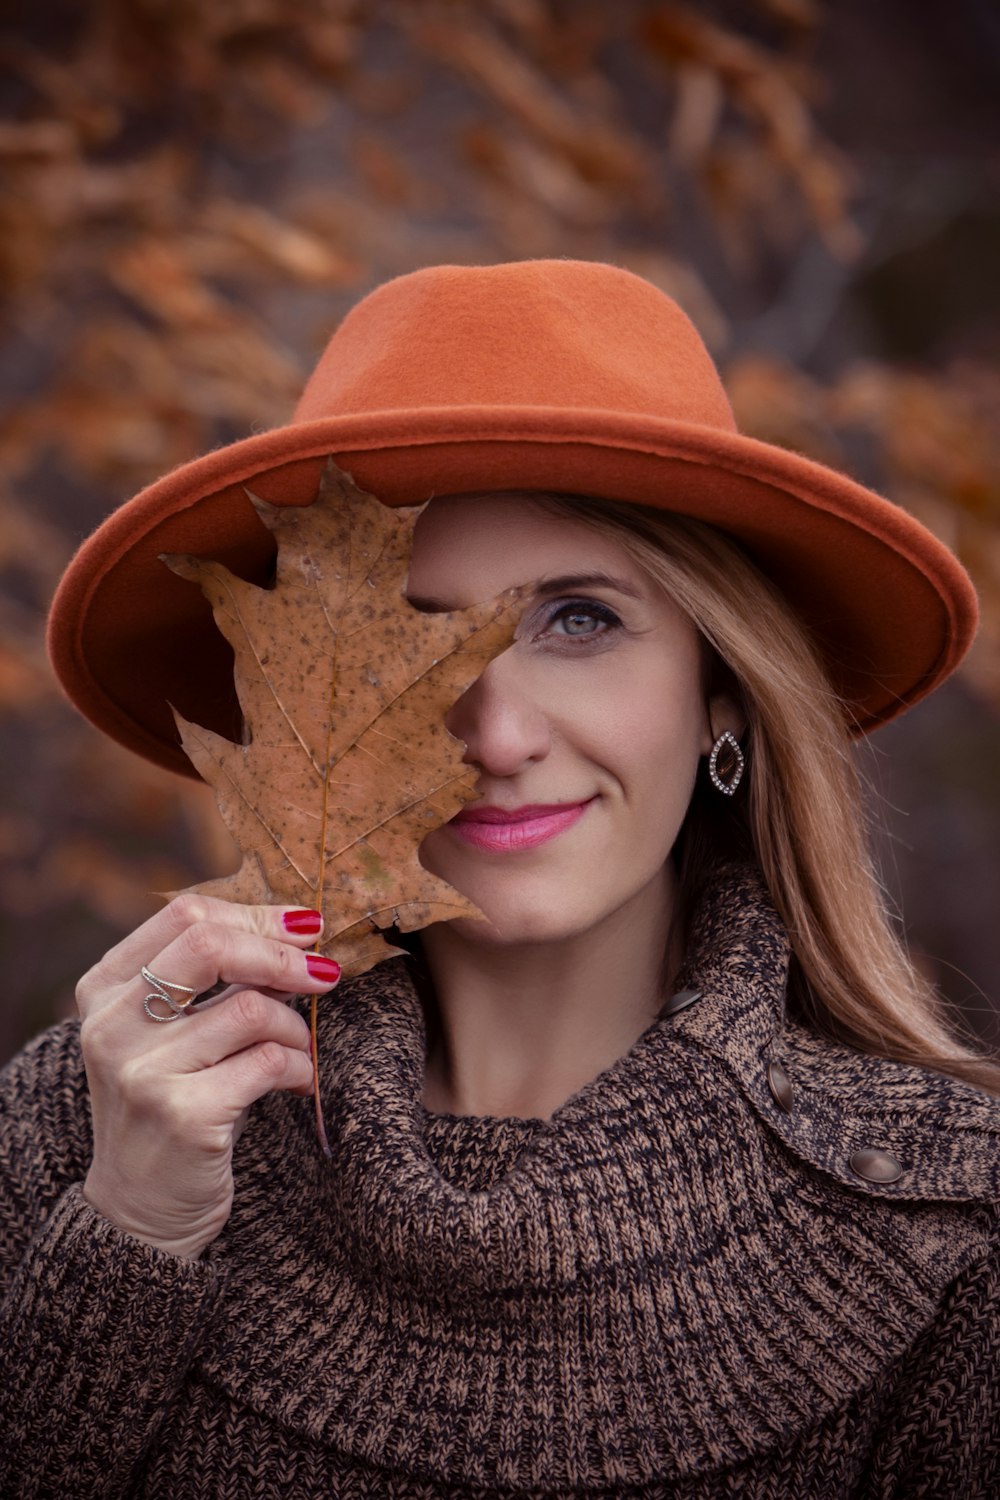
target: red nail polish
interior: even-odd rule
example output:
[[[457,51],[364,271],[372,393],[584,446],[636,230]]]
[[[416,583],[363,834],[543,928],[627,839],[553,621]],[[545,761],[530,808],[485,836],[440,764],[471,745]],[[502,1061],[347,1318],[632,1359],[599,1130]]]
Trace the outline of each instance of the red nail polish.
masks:
[[[307,969],[312,978],[327,982],[332,985],[339,980],[341,973],[341,966],[334,960],[315,954],[308,954],[306,958]]]
[[[315,935],[320,932],[322,925],[322,917],[319,912],[309,909],[300,909],[284,913],[282,917],[283,924],[287,931],[296,935]]]

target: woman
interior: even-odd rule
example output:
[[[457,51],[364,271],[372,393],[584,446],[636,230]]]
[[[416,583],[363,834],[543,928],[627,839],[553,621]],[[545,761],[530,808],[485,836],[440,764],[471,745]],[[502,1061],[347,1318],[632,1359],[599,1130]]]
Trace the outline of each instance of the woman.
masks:
[[[124,940],[80,982],[81,1027],[56,1027],[11,1065],[3,1093],[6,1493],[120,1496],[988,1496],[1000,1487],[1000,1067],[954,1038],[890,932],[864,849],[847,741],[914,703],[953,670],[975,630],[975,597],[958,563],[913,520],[840,475],[737,434],[709,357],[681,311],[646,282],[607,265],[531,262],[421,271],[379,288],[336,331],[290,425],[178,469],[112,516],[73,561],[52,611],[52,658],[76,703],[107,732],[149,757],[183,770],[168,703],[200,724],[239,734],[227,662],[195,591],[158,567],[162,551],[218,556],[249,578],[266,578],[269,548],[241,486],[284,504],[309,504],[326,453],[389,504],[422,502],[407,588],[416,609],[454,608],[524,585],[516,639],[452,708],[446,722],[478,772],[477,800],[423,841],[421,860],[478,904],[483,916],[438,925],[324,1003],[318,1056],[333,1159],[312,1143],[309,1038],[295,996],[329,990],[337,965],[316,961],[317,914],[180,897]],[[158,1025],[220,982],[237,989],[175,1025]]]

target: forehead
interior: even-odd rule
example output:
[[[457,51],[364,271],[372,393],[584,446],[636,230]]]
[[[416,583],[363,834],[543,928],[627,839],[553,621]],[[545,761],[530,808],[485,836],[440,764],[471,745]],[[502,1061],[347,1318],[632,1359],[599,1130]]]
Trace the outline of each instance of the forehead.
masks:
[[[648,586],[644,573],[614,538],[600,534],[581,521],[546,511],[530,493],[443,496],[428,502],[415,527],[407,591],[413,598],[444,597],[455,607],[463,607],[511,587],[572,572],[609,571],[645,592]]]

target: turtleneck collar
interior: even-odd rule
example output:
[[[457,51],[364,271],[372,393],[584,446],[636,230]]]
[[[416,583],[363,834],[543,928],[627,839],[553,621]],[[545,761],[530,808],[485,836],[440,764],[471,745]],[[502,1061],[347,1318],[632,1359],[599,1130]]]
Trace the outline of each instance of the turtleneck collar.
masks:
[[[742,870],[722,879],[695,915],[681,985],[700,992],[696,1003],[651,1025],[624,1056],[566,1101],[548,1121],[432,1115],[421,1104],[426,1054],[425,1019],[406,960],[390,960],[346,987],[323,1011],[320,1053],[332,1163],[315,1154],[308,1103],[275,1095],[264,1102],[239,1143],[237,1208],[218,1258],[229,1263],[225,1322],[215,1338],[208,1374],[228,1388],[241,1381],[240,1400],[266,1404],[284,1424],[316,1432],[362,1461],[394,1467],[452,1485],[590,1491],[712,1471],[774,1447],[839,1406],[901,1354],[932,1317],[943,1286],[983,1252],[996,1219],[978,1203],[926,1204],[912,1191],[843,1178],[794,1144],[793,1122],[755,1082],[775,1047],[795,1048],[783,1014],[790,945],[756,873]],[[262,1363],[268,1300],[278,1295],[298,1334],[277,1365]],[[859,1058],[809,1036],[803,1056],[814,1068],[802,1094],[809,1113],[825,1056]],[[981,1132],[1000,1123],[965,1099],[966,1122]]]

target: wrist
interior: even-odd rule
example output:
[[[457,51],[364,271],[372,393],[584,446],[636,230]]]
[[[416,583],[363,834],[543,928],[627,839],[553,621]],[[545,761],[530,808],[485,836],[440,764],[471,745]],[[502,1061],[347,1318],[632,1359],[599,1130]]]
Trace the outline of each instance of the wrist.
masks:
[[[92,1209],[121,1233],[153,1248],[181,1259],[197,1260],[218,1236],[224,1224],[210,1226],[203,1224],[184,1229],[147,1220],[132,1207],[126,1207],[113,1201],[88,1174],[81,1191],[83,1199]]]

